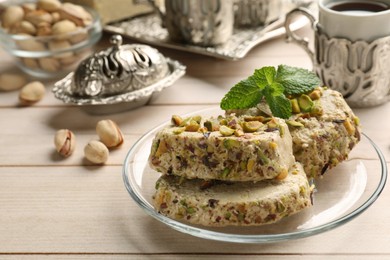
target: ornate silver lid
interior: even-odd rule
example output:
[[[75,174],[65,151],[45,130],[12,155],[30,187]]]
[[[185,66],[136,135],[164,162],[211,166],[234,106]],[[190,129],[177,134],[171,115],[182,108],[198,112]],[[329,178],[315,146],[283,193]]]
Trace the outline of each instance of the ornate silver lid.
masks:
[[[158,92],[171,85],[178,79],[185,74],[186,67],[179,62],[164,56],[155,49],[147,45],[137,44],[130,44],[122,45],[122,38],[118,35],[114,35],[111,39],[113,46],[107,49],[96,53],[81,62],[76,70],[54,84],[53,93],[55,97],[61,100],[65,103],[73,104],[82,106],[88,112],[94,114],[108,114],[133,109],[146,104],[154,93]]]
[[[71,91],[73,94],[81,97],[87,97],[106,96],[119,94],[140,89],[150,85],[165,77],[169,72],[167,61],[163,55],[156,49],[149,46],[140,44],[122,45],[122,37],[119,35],[112,35],[110,41],[114,46],[102,51],[98,52],[81,62],[75,72]]]

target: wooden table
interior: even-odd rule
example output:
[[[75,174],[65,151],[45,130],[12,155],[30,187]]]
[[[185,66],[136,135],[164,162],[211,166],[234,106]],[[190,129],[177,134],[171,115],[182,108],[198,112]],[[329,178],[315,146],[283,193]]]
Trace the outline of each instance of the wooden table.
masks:
[[[55,99],[51,92],[52,84],[47,83],[47,93],[42,101],[31,107],[19,107],[18,92],[0,92],[0,259],[128,259],[151,258],[168,259],[199,258],[236,259],[243,256],[249,259],[259,259],[264,257],[272,259],[374,259],[390,259],[390,189],[386,187],[377,201],[364,213],[352,221],[336,229],[311,237],[285,242],[266,244],[237,244],[205,240],[178,232],[148,216],[129,196],[122,181],[122,167],[125,156],[129,149],[140,136],[160,123],[169,119],[172,114],[181,114],[217,105],[223,96],[235,83],[248,76],[257,68],[268,65],[286,64],[311,69],[311,63],[304,51],[297,46],[285,43],[283,37],[265,43],[251,51],[247,57],[239,61],[226,61],[168,49],[159,49],[162,53],[187,65],[187,73],[171,87],[156,95],[148,105],[132,111],[106,116],[94,116],[86,113],[78,107],[66,105]],[[108,162],[103,166],[92,166],[83,158],[83,149],[88,140],[97,139],[95,131],[96,121],[109,118],[118,123],[125,135],[125,142],[121,148],[111,151]],[[390,103],[382,106],[366,109],[355,109],[356,114],[360,117],[365,133],[377,143],[386,157],[390,159],[390,123],[388,119]],[[54,133],[60,128],[69,128],[77,135],[77,149],[71,157],[63,159],[55,151],[53,141]],[[2,72],[14,66],[10,57],[1,51],[0,67]],[[107,37],[104,37],[100,46],[107,46]],[[310,30],[304,29],[301,33],[310,36]]]

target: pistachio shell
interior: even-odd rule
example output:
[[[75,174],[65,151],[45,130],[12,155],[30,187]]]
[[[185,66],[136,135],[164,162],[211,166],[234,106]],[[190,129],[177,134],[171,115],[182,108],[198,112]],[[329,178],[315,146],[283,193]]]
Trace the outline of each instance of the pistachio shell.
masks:
[[[58,40],[60,41],[53,40],[55,41],[50,41],[48,44],[48,48],[53,51],[57,51],[69,49],[72,45],[68,42],[70,41],[62,40]],[[65,52],[54,56],[57,58],[61,58],[59,59],[72,57],[74,56],[72,52]]]
[[[26,20],[37,26],[41,23],[44,22],[51,24],[53,19],[50,13],[47,12],[43,10],[34,10],[36,11],[32,11],[26,14],[25,19]]]
[[[37,30],[36,35],[39,36],[47,36],[52,34],[52,31],[51,24],[46,22],[42,22],[37,25]]]
[[[29,13],[29,12],[37,10],[36,9],[36,3],[24,3],[20,6],[23,8],[25,14]]]
[[[94,141],[90,141],[85,147],[84,150],[84,154],[87,160],[88,160],[93,163],[98,164],[102,164],[106,162],[108,160],[109,152],[108,148],[101,142],[100,141],[92,140]]]
[[[21,21],[23,21],[22,20],[24,16],[24,12],[23,8],[19,6],[14,5],[12,6],[7,7],[2,15],[2,27],[5,28],[9,28],[13,26],[15,24]]]
[[[65,34],[71,32],[75,31],[77,28],[75,23],[69,20],[61,20],[53,25],[52,28],[52,34],[55,35]]]
[[[66,157],[70,156],[74,151],[76,146],[76,141],[75,136],[72,131],[71,131],[67,129],[61,129],[57,131],[55,135],[54,140],[55,147],[58,153],[63,156]]]
[[[69,39],[69,40],[72,44],[76,44],[84,41],[87,40],[89,36],[87,32],[80,30],[78,31],[81,31],[77,33],[72,35]],[[79,27],[78,29],[80,29]]]
[[[64,3],[59,11],[61,18],[64,19],[69,20],[73,22],[78,26],[82,26],[83,27],[91,23],[92,19],[92,16],[82,7],[81,6],[70,3]]]
[[[119,127],[114,121],[108,119],[106,120],[102,120],[97,123],[96,127],[96,131],[101,141],[102,142],[109,148],[120,146],[123,142],[123,135]]]
[[[23,39],[24,40],[19,40],[16,42],[19,47],[24,50],[31,51],[45,51],[46,49],[45,45],[41,42],[36,40],[32,37],[31,38]]]
[[[31,69],[35,69],[34,70],[39,68],[38,60],[33,58],[23,58],[22,61],[24,64],[26,66]]]
[[[0,74],[0,90],[5,91],[10,91],[22,88],[27,82],[27,80],[23,75],[15,73],[4,73]]]
[[[39,0],[37,3],[37,7],[44,10],[49,12],[53,12],[58,10],[60,9],[62,5],[60,1],[56,0]]]
[[[13,26],[11,30],[11,33],[16,34],[20,34],[20,33],[24,34],[35,35],[37,31],[36,27],[31,23],[27,21],[23,20]]]
[[[45,93],[45,87],[41,82],[37,81],[32,81],[34,82],[29,83],[22,88],[19,93],[19,98],[21,102],[25,104],[29,104],[34,103],[39,101],[44,97]]]
[[[52,17],[53,23],[55,23],[59,21],[60,19],[60,14],[57,12],[53,12],[51,13]]]
[[[42,69],[46,71],[53,72],[59,71],[61,67],[61,65],[59,61],[57,59],[53,58],[40,58],[39,60],[39,64]]]

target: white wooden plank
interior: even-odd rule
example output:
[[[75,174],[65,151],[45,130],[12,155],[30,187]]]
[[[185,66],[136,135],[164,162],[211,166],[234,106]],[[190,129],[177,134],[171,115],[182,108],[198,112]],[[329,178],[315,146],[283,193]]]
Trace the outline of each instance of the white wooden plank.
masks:
[[[57,130],[63,128],[68,128],[80,134],[90,134],[95,133],[96,124],[99,120],[108,118],[114,120],[121,128],[125,134],[143,134],[158,125],[169,120],[173,114],[177,114],[181,115],[210,107],[210,105],[168,106],[146,106],[138,109],[116,114],[106,115],[91,115],[77,107],[72,107],[66,108],[56,107],[50,108],[32,107],[17,109],[8,108],[0,109],[0,116],[1,134],[6,135],[33,133],[36,134],[52,134]]]
[[[126,191],[122,182],[120,166],[106,166],[102,167],[21,167],[0,167],[0,253],[90,253],[145,254],[215,254],[296,254],[320,255],[325,254],[390,254],[390,248],[386,245],[390,244],[390,226],[386,224],[390,216],[390,211],[385,210],[389,203],[390,189],[385,189],[374,205],[356,219],[334,230],[308,238],[278,243],[258,245],[228,243],[204,240],[175,231],[150,217],[132,201]]]
[[[226,254],[223,253],[219,254],[166,254],[168,255],[160,254],[70,254],[36,254],[38,255],[27,254],[19,255],[21,254],[0,255],[2,260],[18,259],[22,260],[27,259],[33,260],[38,259],[48,260],[53,259],[72,259],[76,260],[91,259],[144,259],[171,260],[201,259],[228,259],[226,260],[232,259],[243,258],[250,260],[264,259],[277,260],[302,259],[303,260],[326,260],[330,259],[357,260],[365,260],[374,258],[380,260],[389,260],[390,255],[380,255],[376,254],[368,255],[345,255],[335,254],[319,256],[317,255],[306,255],[300,254],[284,255],[260,254]]]

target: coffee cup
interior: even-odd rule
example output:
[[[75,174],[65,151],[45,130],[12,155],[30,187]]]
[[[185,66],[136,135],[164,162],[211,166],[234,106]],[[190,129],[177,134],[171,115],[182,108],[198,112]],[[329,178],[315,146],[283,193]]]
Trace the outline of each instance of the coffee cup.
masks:
[[[329,0],[318,0],[318,17],[307,9],[303,8],[294,9],[286,15],[285,27],[287,39],[292,42],[299,44],[309,55],[313,64],[313,69],[321,79],[323,84],[342,93],[347,102],[353,107],[367,107],[379,105],[387,102],[390,98],[390,52],[390,0],[347,0],[343,1]],[[314,34],[314,48],[312,49],[307,39],[302,38],[290,30],[290,25],[296,15],[304,15],[310,20]]]
[[[202,46],[213,46],[220,45],[229,40],[233,33],[234,19],[233,4],[233,0],[165,0],[163,8],[156,4],[154,0],[149,0],[162,18],[163,24],[166,28],[172,41]]]

